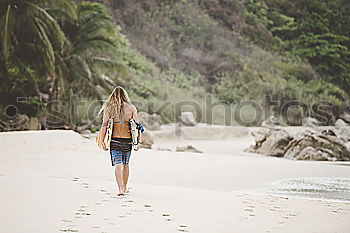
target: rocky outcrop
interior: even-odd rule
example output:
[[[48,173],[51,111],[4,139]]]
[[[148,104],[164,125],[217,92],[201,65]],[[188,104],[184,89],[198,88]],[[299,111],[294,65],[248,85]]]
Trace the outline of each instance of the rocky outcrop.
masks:
[[[350,142],[350,127],[342,127],[337,130],[337,135],[345,142]]]
[[[188,126],[194,126],[198,123],[197,122],[194,116],[193,112],[181,112],[181,114],[179,118],[180,122],[181,125]]]
[[[319,121],[317,119],[310,117],[305,117],[307,118],[303,118],[302,123],[303,126],[310,127],[316,127],[320,125]]]
[[[25,126],[25,129],[28,130],[40,130],[41,128],[41,123],[38,118],[34,117],[33,117],[31,118],[30,118],[28,122]]]
[[[77,126],[75,130],[79,133],[82,134],[87,134],[92,132],[88,129],[92,129],[90,128],[94,127],[94,125],[92,121],[88,120],[89,121],[85,121],[80,124],[82,125]]]
[[[162,119],[160,115],[155,113],[151,114],[149,114],[145,112],[139,112],[138,115],[139,119],[141,123],[146,129],[153,130],[159,130],[162,123]]]
[[[285,153],[284,157],[289,159],[302,160],[307,160],[330,161],[346,161],[350,160],[350,152],[342,139],[338,137],[334,132],[330,130],[318,131],[313,131],[307,130],[296,135],[294,138],[285,149]]]
[[[274,116],[270,116],[264,120],[261,125],[263,127],[265,127],[271,129],[281,129],[281,125],[278,119]]]
[[[261,129],[257,131],[252,133],[255,139],[255,145],[251,146],[244,151],[258,153],[270,156],[280,157],[284,157],[285,148],[292,139],[286,130],[274,130],[261,128]]]
[[[196,148],[191,145],[187,145],[183,146],[177,146],[176,151],[179,152],[186,152],[199,153],[203,153],[203,152]]]
[[[340,118],[341,119],[348,124],[350,124],[350,112],[345,112],[343,113],[339,116]]]
[[[12,122],[11,127],[13,130],[24,130],[26,129],[28,124],[30,120],[29,116],[28,116],[25,114],[20,114],[15,117],[15,119],[11,122],[11,124]]]
[[[290,136],[286,130],[272,130],[263,128],[251,134],[255,137],[255,145],[248,148],[245,151],[258,153],[270,156],[284,157],[284,158],[296,160],[307,160],[330,161],[350,161],[350,129],[348,126],[337,131],[334,131],[329,129],[319,130],[315,128],[311,129],[308,129],[298,133],[293,137]]]
[[[40,130],[41,128],[41,123],[38,118],[34,117],[29,117],[28,115],[24,114],[18,114],[15,118],[5,123],[4,129],[5,131],[24,130]]]
[[[154,144],[154,140],[152,134],[150,132],[146,131],[145,130],[142,134],[142,139],[141,137],[142,142],[141,147],[144,148],[151,149],[153,144]]]
[[[341,119],[337,119],[337,120],[334,124],[334,126],[341,127],[346,127],[348,125],[345,121]]]

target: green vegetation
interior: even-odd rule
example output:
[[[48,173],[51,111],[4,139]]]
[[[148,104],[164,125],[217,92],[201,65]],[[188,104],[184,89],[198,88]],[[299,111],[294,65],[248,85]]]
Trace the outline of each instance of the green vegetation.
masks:
[[[191,100],[204,109],[206,95],[213,94],[215,102],[221,100],[230,109],[246,99],[260,104],[264,115],[282,113],[281,117],[285,117],[282,107],[293,100],[317,108],[320,100],[332,103],[332,113],[325,123],[330,123],[348,105],[350,90],[350,24],[349,20],[350,7],[346,0],[327,1],[323,0],[298,1],[276,0],[229,0],[217,1],[205,0],[171,1],[103,0],[104,5],[91,1],[53,0],[0,0],[0,107],[3,113],[4,106],[14,104],[20,107],[20,112],[57,122],[62,126],[62,118],[48,114],[44,108],[71,114],[73,109],[77,114],[63,123],[73,128],[91,118],[94,113],[89,106],[99,107],[99,102],[117,85],[125,86],[139,110],[161,113],[165,122],[173,122],[179,114],[176,102]],[[224,123],[224,110],[218,110],[213,118],[215,123]],[[16,104],[16,97],[27,97],[27,103]],[[59,100],[64,104],[51,106],[53,100]],[[80,109],[74,110],[75,104],[84,101]],[[317,112],[312,112],[308,115],[318,117]],[[213,122],[204,117],[202,121]],[[247,115],[251,115],[251,110],[246,110]],[[299,119],[302,111],[295,115]],[[248,124],[258,124],[259,120]]]
[[[348,0],[336,0],[332,1],[324,0],[310,0],[306,1],[298,0],[294,1],[280,0],[265,0],[261,1],[255,0],[244,0],[249,12],[257,17],[260,22],[273,34],[274,38],[278,45],[279,50],[287,52],[292,55],[302,58],[308,61],[323,80],[328,81],[345,89],[349,95],[350,92],[350,20],[349,16],[350,12],[350,5]]]

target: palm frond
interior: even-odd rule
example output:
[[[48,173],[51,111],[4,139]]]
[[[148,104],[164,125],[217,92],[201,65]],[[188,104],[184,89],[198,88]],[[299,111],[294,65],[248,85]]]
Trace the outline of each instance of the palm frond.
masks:
[[[68,59],[70,67],[73,68],[74,66],[74,70],[72,72],[76,74],[78,77],[82,77],[91,81],[92,81],[92,73],[91,69],[89,65],[83,57],[77,55],[73,55]]]
[[[47,34],[43,26],[39,20],[37,19],[35,19],[35,24],[37,27],[38,31],[38,35],[41,42],[43,46],[47,50],[45,51],[46,59],[45,59],[47,62],[49,72],[54,72],[55,57],[55,53],[52,45],[48,35]]]
[[[114,42],[107,38],[101,37],[94,37],[96,38],[91,38],[85,41],[82,41],[76,45],[74,49],[74,53],[82,55],[89,56],[96,54],[109,54],[118,55],[119,50],[117,48],[114,43]]]
[[[42,22],[45,22],[46,26],[51,29],[51,32],[54,36],[55,40],[61,43],[61,46],[66,40],[66,38],[64,33],[55,19],[44,9],[39,6],[32,3],[26,0],[23,0],[23,4],[25,4],[27,10],[32,12],[32,13],[34,17],[42,20]]]
[[[129,76],[130,71],[128,67],[123,62],[119,62],[114,59],[103,57],[99,57],[95,56],[87,59],[87,62],[96,69],[97,68],[105,70],[107,70],[115,72],[122,76],[127,77]]]
[[[7,7],[6,13],[3,20],[4,20],[3,26],[2,40],[2,54],[4,57],[4,59],[7,59],[9,57],[10,53],[11,41],[10,37],[11,35],[9,27],[9,23],[11,7],[10,3]]]
[[[47,10],[47,12],[51,13],[53,11],[57,13],[61,14],[73,21],[76,21],[77,19],[77,7],[75,3],[73,1],[69,0],[52,0],[48,1],[50,6]]]

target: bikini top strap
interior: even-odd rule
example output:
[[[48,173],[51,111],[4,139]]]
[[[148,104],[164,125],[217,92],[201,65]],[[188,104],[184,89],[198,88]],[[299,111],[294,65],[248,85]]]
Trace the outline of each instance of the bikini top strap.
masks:
[[[117,121],[113,122],[114,124],[124,122],[130,122],[128,121]]]

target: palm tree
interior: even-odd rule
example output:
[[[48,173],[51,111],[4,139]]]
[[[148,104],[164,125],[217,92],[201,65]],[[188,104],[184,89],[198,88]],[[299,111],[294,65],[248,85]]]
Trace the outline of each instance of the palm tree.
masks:
[[[7,91],[7,97],[11,99],[11,91],[12,89],[10,77],[10,67],[16,67],[19,71],[27,80],[32,82],[37,93],[40,95],[38,84],[43,80],[49,77],[54,80],[56,76],[55,73],[55,50],[63,46],[67,41],[65,36],[58,23],[45,9],[50,4],[55,4],[56,1],[42,0],[0,0],[0,28],[2,28],[0,35],[1,42],[0,47],[1,54],[0,61],[0,79],[3,83],[2,90]]]
[[[119,32],[107,10],[99,3],[82,2],[77,4],[73,1],[67,0],[0,0],[0,27],[4,29],[0,33],[0,50],[1,54],[0,63],[0,70],[1,90],[7,90],[8,98],[17,91],[10,88],[12,84],[10,71],[14,66],[27,82],[32,83],[36,94],[43,97],[48,96],[52,99],[67,97],[71,91],[75,92],[80,91],[90,95],[98,95],[95,85],[109,88],[102,76],[107,72],[113,72],[121,76],[127,76],[128,71],[121,58],[121,49],[127,42],[123,35]],[[47,92],[46,96],[41,92]]]
[[[98,85],[107,89],[110,88],[103,77],[105,73],[112,71],[121,76],[127,76],[128,72],[127,67],[122,61],[121,51],[127,42],[123,35],[119,32],[111,17],[104,6],[98,3],[84,2],[77,4],[75,17],[70,16],[61,17],[59,21],[62,28],[71,43],[70,46],[67,46],[58,57],[56,64],[57,73],[62,77],[62,88],[64,85],[64,93],[68,94],[68,90],[72,89],[74,93],[83,92],[87,95],[101,97],[95,86]]]

